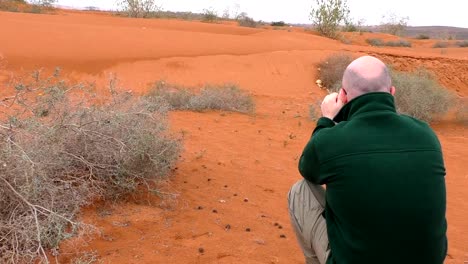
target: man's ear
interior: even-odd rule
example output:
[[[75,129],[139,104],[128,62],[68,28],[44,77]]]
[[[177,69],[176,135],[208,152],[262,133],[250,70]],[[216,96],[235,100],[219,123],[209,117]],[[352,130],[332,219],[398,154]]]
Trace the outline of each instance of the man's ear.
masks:
[[[342,87],[339,92],[338,99],[344,104],[346,104],[348,101],[347,94],[346,92]]]
[[[395,95],[396,91],[395,87],[393,85],[390,89],[390,93],[393,97]]]

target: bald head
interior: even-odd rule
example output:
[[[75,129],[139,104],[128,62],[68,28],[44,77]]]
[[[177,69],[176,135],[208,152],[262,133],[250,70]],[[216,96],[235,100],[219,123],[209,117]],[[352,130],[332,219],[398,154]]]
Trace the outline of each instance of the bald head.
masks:
[[[392,83],[388,68],[386,66],[383,62],[376,58],[371,56],[363,56],[353,61],[346,69],[343,78],[342,84],[348,95],[348,100],[350,100],[366,93],[375,92],[391,92]]]

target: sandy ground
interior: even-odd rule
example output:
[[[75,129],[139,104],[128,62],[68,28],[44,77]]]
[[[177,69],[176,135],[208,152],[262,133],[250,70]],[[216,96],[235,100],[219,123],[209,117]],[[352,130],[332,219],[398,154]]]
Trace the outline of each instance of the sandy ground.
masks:
[[[67,241],[60,248],[60,261],[67,264],[77,252],[96,251],[104,263],[301,263],[302,257],[289,222],[286,204],[286,195],[291,185],[300,178],[297,168],[297,160],[315,125],[308,118],[308,106],[327,94],[315,86],[317,63],[329,54],[345,51],[357,56],[367,54],[378,56],[398,69],[408,70],[423,66],[435,72],[441,82],[462,97],[468,97],[468,49],[450,48],[444,50],[432,49],[430,41],[415,41],[413,48],[377,48],[366,46],[365,39],[369,37],[393,38],[382,34],[348,34],[353,45],[346,45],[299,29],[283,30],[241,28],[231,24],[212,24],[171,20],[149,20],[118,18],[106,15],[63,12],[53,15],[37,15],[0,12],[0,56],[3,66],[0,71],[1,95],[8,94],[5,83],[11,75],[21,74],[40,67],[51,72],[57,66],[62,68],[66,77],[75,81],[92,81],[103,86],[111,74],[116,74],[123,88],[143,93],[151,82],[160,80],[187,85],[202,85],[206,83],[236,83],[253,94],[258,105],[254,116],[217,112],[203,113],[175,112],[170,115],[172,130],[183,135],[185,150],[175,173],[164,187],[164,191],[175,194],[177,198],[162,200],[142,194],[136,201],[111,205],[98,204],[83,210],[82,219],[102,229],[102,236]],[[463,263],[468,260],[468,151],[467,128],[449,121],[433,125],[443,145],[447,170],[449,241],[449,254],[446,263]]]

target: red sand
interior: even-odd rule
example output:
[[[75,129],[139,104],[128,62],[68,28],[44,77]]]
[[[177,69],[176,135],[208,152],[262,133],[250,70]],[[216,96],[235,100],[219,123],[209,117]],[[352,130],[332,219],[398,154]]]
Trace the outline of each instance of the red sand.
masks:
[[[170,116],[173,131],[184,134],[185,149],[177,171],[164,190],[178,195],[176,199],[162,200],[144,195],[136,201],[109,206],[96,205],[83,210],[82,219],[102,229],[102,235],[84,240],[78,239],[65,242],[60,249],[62,262],[69,262],[74,253],[95,250],[105,263],[301,263],[302,257],[289,222],[286,206],[286,195],[289,187],[301,177],[297,171],[297,160],[315,124],[308,120],[308,106],[324,96],[325,92],[315,86],[317,63],[331,53],[347,51],[356,56],[364,54],[375,55],[403,70],[424,66],[435,72],[441,82],[462,97],[468,97],[468,49],[450,48],[443,54],[426,41],[411,48],[376,48],[367,46],[364,40],[369,37],[389,39],[388,35],[376,34],[354,35],[350,46],[297,29],[291,31],[283,30],[241,28],[230,24],[212,24],[171,20],[150,20],[119,18],[103,14],[64,11],[54,15],[38,15],[0,12],[0,57],[6,66],[0,70],[0,81],[5,82],[11,74],[19,74],[41,67],[51,71],[57,66],[62,67],[66,77],[76,81],[94,81],[103,85],[111,73],[116,73],[123,86],[136,92],[144,92],[149,83],[163,79],[170,82],[188,85],[233,82],[253,93],[257,104],[257,111],[254,117],[236,114],[175,112]],[[443,144],[447,171],[449,238],[449,254],[446,263],[461,263],[468,260],[468,159],[467,128],[448,121],[434,126]],[[0,95],[7,94],[3,88]]]

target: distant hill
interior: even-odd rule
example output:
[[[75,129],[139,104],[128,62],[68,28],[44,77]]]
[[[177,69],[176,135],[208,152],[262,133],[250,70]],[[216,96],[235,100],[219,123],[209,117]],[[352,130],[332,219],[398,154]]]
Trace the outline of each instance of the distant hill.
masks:
[[[409,37],[415,37],[421,34],[427,35],[433,38],[447,39],[451,37],[458,40],[468,40],[468,28],[449,27],[445,26],[422,26],[418,27],[408,27],[405,34]]]

